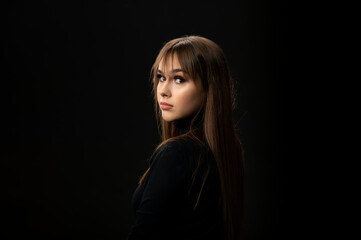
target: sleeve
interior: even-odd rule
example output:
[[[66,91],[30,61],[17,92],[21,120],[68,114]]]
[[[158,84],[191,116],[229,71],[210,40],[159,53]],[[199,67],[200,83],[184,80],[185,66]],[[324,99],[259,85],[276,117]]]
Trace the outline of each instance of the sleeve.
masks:
[[[128,236],[128,240],[149,239],[177,239],[173,234],[177,232],[178,222],[181,218],[181,214],[187,189],[187,185],[190,172],[185,152],[181,150],[179,146],[173,142],[166,144],[164,149],[152,160],[148,174],[147,179],[144,183],[144,190],[139,207],[135,214],[136,220]],[[173,236],[166,236],[168,231]]]

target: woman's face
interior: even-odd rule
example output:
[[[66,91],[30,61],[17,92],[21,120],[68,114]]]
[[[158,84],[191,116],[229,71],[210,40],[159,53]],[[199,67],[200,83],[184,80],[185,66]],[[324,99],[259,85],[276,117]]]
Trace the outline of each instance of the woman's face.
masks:
[[[173,55],[173,62],[170,56],[165,65],[162,59],[159,65],[157,72],[157,77],[159,80],[157,87],[157,100],[162,112],[162,118],[168,122],[184,118],[195,114],[201,106],[204,95],[204,93],[201,87],[195,84],[194,80],[181,68],[177,56]]]

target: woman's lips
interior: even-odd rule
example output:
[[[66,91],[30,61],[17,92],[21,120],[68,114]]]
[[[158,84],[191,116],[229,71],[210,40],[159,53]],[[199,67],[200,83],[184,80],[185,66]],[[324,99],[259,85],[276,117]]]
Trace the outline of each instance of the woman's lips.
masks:
[[[161,102],[160,104],[162,109],[165,110],[172,108],[173,106],[164,102]]]

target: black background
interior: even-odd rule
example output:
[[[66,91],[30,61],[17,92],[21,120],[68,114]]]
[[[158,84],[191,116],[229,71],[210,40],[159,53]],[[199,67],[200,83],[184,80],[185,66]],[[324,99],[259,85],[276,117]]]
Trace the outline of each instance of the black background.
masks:
[[[246,175],[244,239],[277,239],[288,236],[294,226],[290,214],[291,185],[286,177],[290,170],[285,162],[284,125],[284,80],[288,74],[289,37],[285,3],[278,1],[181,1],[177,2],[161,1],[73,1],[69,3],[62,1],[5,1],[1,2],[2,30],[2,77],[4,104],[2,111],[3,129],[2,134],[4,150],[1,159],[1,239],[9,239],[24,236],[40,239],[124,239],[134,220],[131,209],[131,197],[137,185],[137,181],[147,166],[146,161],[159,140],[154,114],[149,71],[158,52],[166,41],[185,35],[199,35],[212,39],[221,46],[227,56],[233,77],[236,81],[238,106],[235,112],[238,133],[245,145],[246,161]]]

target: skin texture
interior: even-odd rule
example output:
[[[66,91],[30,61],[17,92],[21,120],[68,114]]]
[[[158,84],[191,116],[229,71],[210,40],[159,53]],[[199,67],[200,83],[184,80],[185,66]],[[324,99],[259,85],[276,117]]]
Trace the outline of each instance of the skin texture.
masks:
[[[182,71],[178,59],[176,55],[174,55],[173,58],[169,57],[165,65],[163,60],[160,62],[157,73],[157,76],[159,80],[157,87],[157,98],[159,106],[161,107],[160,103],[163,102],[173,105],[173,107],[169,109],[161,109],[162,113],[162,117],[165,121],[169,122],[187,117],[195,114],[197,110],[201,107],[202,102],[204,98],[204,93],[202,88],[191,79],[189,75]]]

